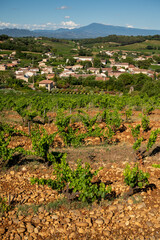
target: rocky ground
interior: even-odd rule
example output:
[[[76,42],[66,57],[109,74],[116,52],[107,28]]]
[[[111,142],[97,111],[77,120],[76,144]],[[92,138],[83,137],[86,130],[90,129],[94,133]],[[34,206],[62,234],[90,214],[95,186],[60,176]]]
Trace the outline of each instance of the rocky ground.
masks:
[[[117,240],[122,239],[145,240],[156,240],[160,239],[160,169],[152,167],[152,164],[160,164],[160,160],[159,139],[157,144],[144,160],[144,165],[141,167],[143,171],[149,172],[150,176],[149,181],[149,186],[144,189],[136,192],[131,196],[126,199],[125,194],[129,189],[124,182],[123,170],[128,162],[133,166],[135,158],[135,154],[132,148],[133,140],[129,129],[126,124],[126,130],[116,136],[119,140],[119,145],[83,147],[75,149],[71,148],[58,149],[62,152],[67,152],[67,159],[70,165],[74,168],[76,164],[76,159],[81,158],[83,162],[90,162],[92,169],[103,167],[98,176],[101,181],[111,183],[113,195],[108,199],[106,199],[98,204],[96,202],[91,205],[83,204],[71,201],[65,199],[63,194],[58,194],[58,192],[46,186],[31,185],[30,178],[35,177],[54,178],[53,173],[53,167],[35,160],[34,161],[23,159],[15,165],[6,169],[0,168],[0,196],[7,199],[11,204],[11,210],[6,213],[0,215],[0,239],[5,240],[24,240],[43,239],[47,240],[58,239],[102,239]],[[151,126],[152,130],[160,126],[158,115],[153,115]]]
[[[123,195],[128,191],[128,187],[124,183],[123,170],[128,160],[126,156],[122,162],[117,161],[113,162],[105,161],[99,161],[98,165],[97,161],[90,160],[92,166],[95,170],[99,164],[104,168],[99,173],[99,178],[104,182],[111,181],[112,190],[116,192],[116,197],[109,200],[106,199],[99,204],[95,203],[91,206],[85,205],[75,202],[70,202],[64,199],[63,194],[59,194],[55,191],[46,186],[30,185],[30,177],[36,177],[55,178],[52,174],[53,168],[38,162],[34,162],[19,166],[15,166],[7,170],[2,170],[0,178],[0,193],[1,197],[10,197],[11,201],[13,198],[13,209],[6,213],[0,217],[0,239],[79,239],[160,239],[160,169],[152,167],[153,161],[152,157],[146,158],[143,170],[151,173],[149,178],[150,186],[140,192],[138,192],[126,199]],[[114,153],[114,146],[106,152]],[[159,153],[154,163],[158,163]],[[75,162],[71,159],[71,165],[74,166]],[[88,156],[89,156],[91,149],[88,149]],[[105,151],[102,147],[101,152]],[[131,151],[130,147],[127,152]],[[93,153],[96,155],[96,151]]]

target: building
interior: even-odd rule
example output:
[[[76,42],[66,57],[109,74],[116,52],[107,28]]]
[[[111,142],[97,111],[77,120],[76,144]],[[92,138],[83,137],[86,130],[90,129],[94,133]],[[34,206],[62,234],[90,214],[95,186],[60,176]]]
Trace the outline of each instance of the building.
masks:
[[[6,69],[6,65],[2,64],[0,64],[0,71],[5,71]]]
[[[79,69],[83,69],[83,66],[79,64],[72,66],[72,70],[74,71]]]
[[[52,88],[54,88],[55,84],[56,83],[50,80],[43,80],[39,82],[39,87],[44,87],[49,91],[51,91]]]

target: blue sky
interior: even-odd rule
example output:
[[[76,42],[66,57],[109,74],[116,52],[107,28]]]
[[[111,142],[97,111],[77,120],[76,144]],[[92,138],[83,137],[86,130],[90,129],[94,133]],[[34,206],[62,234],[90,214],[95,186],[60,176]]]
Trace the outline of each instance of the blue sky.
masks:
[[[38,29],[47,29],[68,28],[72,28],[84,26],[94,22],[99,23],[110,25],[149,29],[155,29],[160,30],[160,0],[131,0],[133,1],[125,0],[0,0],[0,28],[6,28],[4,27],[15,28]]]

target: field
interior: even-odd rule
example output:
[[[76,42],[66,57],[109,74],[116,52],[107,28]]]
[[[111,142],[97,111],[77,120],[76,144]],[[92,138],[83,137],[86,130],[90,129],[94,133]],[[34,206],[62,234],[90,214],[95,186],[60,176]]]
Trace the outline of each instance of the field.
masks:
[[[48,40],[44,40],[43,38],[42,42],[40,39],[39,42],[45,46],[48,46],[52,48],[56,55],[63,55],[64,57],[68,57],[72,55],[71,51],[74,47],[75,49],[75,45],[73,41],[59,42],[52,42]]]
[[[112,189],[110,193],[103,199],[95,201],[93,203],[78,201],[78,199],[72,199],[72,195],[66,189],[59,191],[52,189],[46,185],[31,184],[30,178],[38,178],[55,179],[53,173],[54,165],[48,162],[44,161],[43,157],[32,155],[15,154],[6,164],[1,164],[0,189],[0,195],[4,200],[6,196],[5,206],[9,206],[12,208],[7,212],[3,212],[0,218],[1,222],[0,229],[1,239],[154,239],[158,240],[160,237],[160,169],[153,166],[154,163],[158,167],[160,163],[160,136],[158,136],[157,141],[149,151],[146,151],[146,145],[152,131],[160,128],[160,110],[156,109],[152,110],[149,116],[150,123],[148,131],[143,131],[142,125],[140,131],[140,136],[144,137],[140,150],[143,158],[143,164],[140,164],[140,169],[150,174],[149,180],[149,184],[141,188],[135,188],[133,192],[129,193],[131,189],[125,184],[123,172],[128,162],[132,168],[135,164],[136,160],[136,152],[133,148],[134,140],[131,129],[141,123],[142,119],[141,115],[143,107],[140,110],[133,108],[131,115],[127,121],[125,108],[117,111],[122,121],[110,139],[101,135],[97,136],[95,130],[97,125],[91,126],[92,130],[84,126],[85,121],[78,124],[78,122],[88,116],[92,121],[97,114],[101,114],[96,118],[95,122],[100,128],[107,131],[108,127],[100,117],[105,108],[94,107],[93,102],[86,107],[83,107],[83,111],[79,113],[81,117],[77,115],[79,110],[75,107],[65,109],[65,115],[59,115],[59,123],[56,122],[58,111],[54,108],[47,112],[48,122],[40,125],[50,136],[55,133],[60,125],[60,120],[62,121],[71,115],[74,120],[68,121],[71,125],[67,125],[64,130],[59,128],[59,134],[51,145],[50,150],[58,157],[67,154],[66,160],[72,169],[76,169],[77,165],[77,159],[81,159],[82,167],[86,162],[90,164],[92,171],[102,167],[93,183],[105,183],[106,186],[110,185]],[[8,110],[4,108],[1,112],[0,118],[0,122],[5,123],[13,124],[17,130],[21,131],[28,134],[28,126],[24,126],[21,116],[13,109]],[[26,135],[15,132],[12,136],[8,147],[13,149],[17,147],[21,147],[27,151],[32,150],[33,144],[32,139]],[[69,126],[73,126],[78,129],[78,134],[81,131],[88,132],[82,143],[75,147],[70,144],[69,140],[65,141],[64,134],[70,129]],[[37,116],[31,124],[31,129],[33,129],[36,123],[44,122],[42,116]],[[64,96],[58,95],[60,105],[60,99]],[[115,96],[109,100],[115,101]],[[79,101],[78,96],[73,97],[73,101],[75,97]],[[11,101],[16,101],[13,97]],[[99,104],[95,100],[94,104]],[[66,100],[70,97],[65,96]],[[77,133],[72,131],[72,134]]]
[[[119,45],[121,44],[115,43],[105,43],[95,44],[95,47],[99,46],[97,47],[103,46],[103,50],[121,50],[132,51],[144,53],[148,54],[152,54],[153,52],[158,55],[160,46],[160,41],[156,40],[145,40],[144,42],[131,44],[122,46]],[[151,49],[147,49],[147,46],[151,46],[153,48]],[[95,48],[94,48],[93,48],[95,52],[99,50]]]

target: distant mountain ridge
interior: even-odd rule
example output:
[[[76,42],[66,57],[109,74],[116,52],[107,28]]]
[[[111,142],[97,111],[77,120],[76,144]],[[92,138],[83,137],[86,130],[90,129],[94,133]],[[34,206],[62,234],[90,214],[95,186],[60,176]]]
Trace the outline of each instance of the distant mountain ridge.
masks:
[[[104,37],[110,35],[119,35],[134,36],[143,35],[141,36],[154,35],[160,35],[160,30],[152,30],[133,28],[123,27],[119,26],[107,25],[97,23],[93,23],[79,28],[71,29],[63,29],[63,28],[55,30],[35,30],[31,31],[26,29],[11,29],[7,28],[3,29],[0,29],[0,35],[5,34],[12,37],[30,37],[28,36],[35,37],[40,37],[40,36],[64,39],[76,39],[91,38]]]

